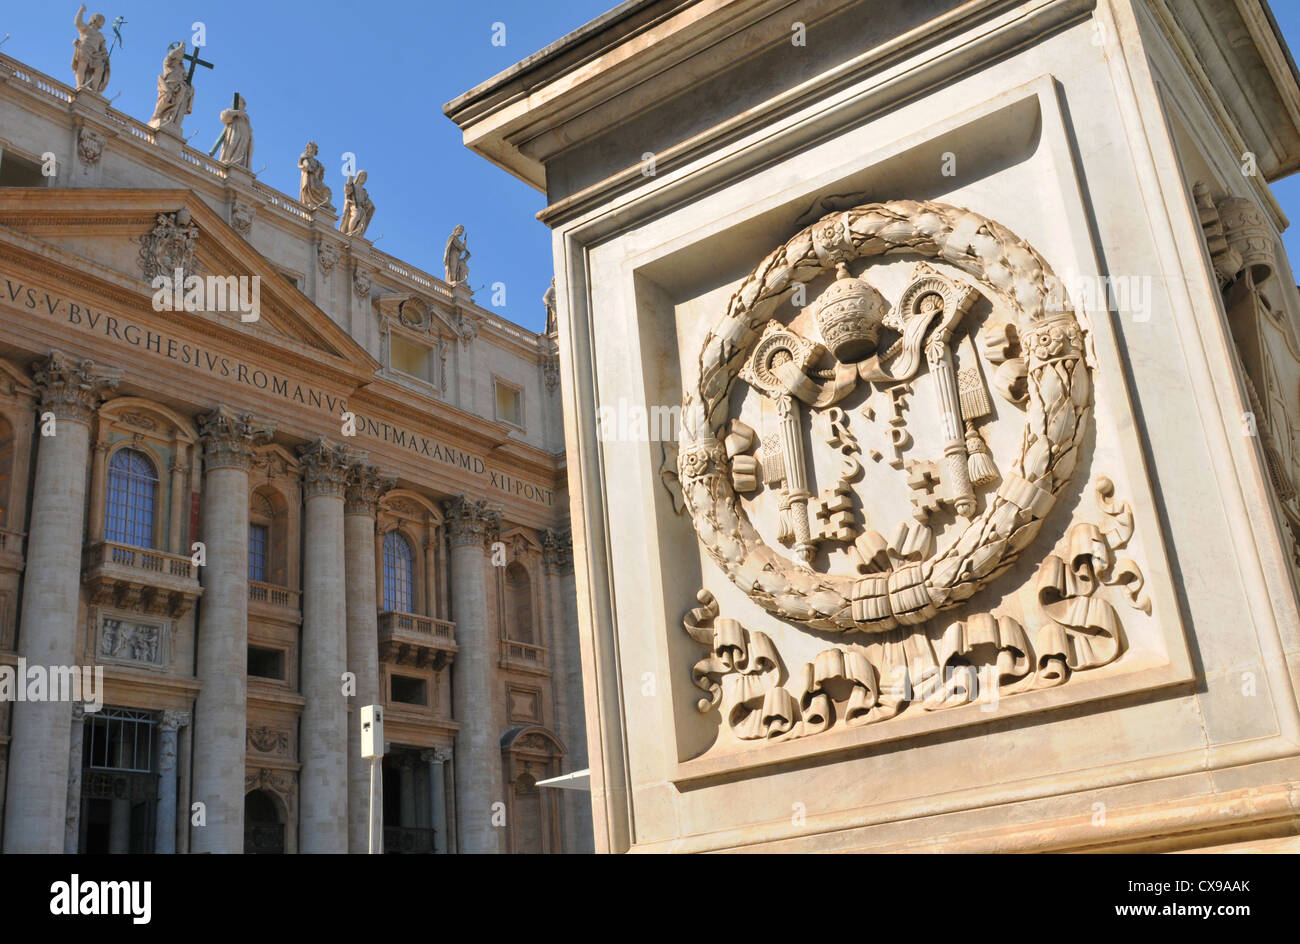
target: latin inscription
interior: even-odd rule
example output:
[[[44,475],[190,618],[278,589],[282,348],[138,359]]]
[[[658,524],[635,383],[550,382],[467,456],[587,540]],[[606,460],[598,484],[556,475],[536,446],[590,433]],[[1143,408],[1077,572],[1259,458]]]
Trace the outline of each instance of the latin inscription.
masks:
[[[277,396],[285,400],[323,410],[335,419],[348,408],[345,399],[207,349],[200,345],[148,329],[80,303],[55,296],[41,288],[5,278],[0,296],[17,307],[57,320],[66,320],[67,325],[149,351],[179,364]],[[491,487],[548,507],[554,504],[554,492],[489,468],[483,459],[448,444],[434,441],[415,432],[357,413],[356,424],[357,432],[486,480]]]

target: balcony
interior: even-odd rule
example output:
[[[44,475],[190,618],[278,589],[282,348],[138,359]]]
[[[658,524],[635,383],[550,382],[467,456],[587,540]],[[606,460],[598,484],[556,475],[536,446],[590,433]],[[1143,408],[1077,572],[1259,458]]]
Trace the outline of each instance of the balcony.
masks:
[[[249,611],[250,616],[294,623],[300,622],[300,592],[283,586],[259,581],[249,580],[248,585]]]
[[[500,660],[499,664],[501,668],[538,674],[549,674],[548,659],[548,652],[546,648],[512,640],[502,640],[500,644]]]
[[[89,593],[91,603],[140,610],[146,613],[175,619],[183,616],[202,593],[196,568],[189,558],[152,549],[131,546],[109,541],[101,541],[87,548],[83,555],[83,582]]]
[[[453,658],[457,648],[455,641],[455,623],[397,611],[380,611],[378,618],[378,630],[381,658],[387,661],[421,668],[427,666],[440,670]]]

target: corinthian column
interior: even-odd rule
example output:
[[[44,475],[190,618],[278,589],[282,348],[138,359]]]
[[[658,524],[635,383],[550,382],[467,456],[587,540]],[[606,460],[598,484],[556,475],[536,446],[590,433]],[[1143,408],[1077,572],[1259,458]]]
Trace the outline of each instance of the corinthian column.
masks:
[[[380,703],[378,656],[375,550],[376,515],[380,497],[395,485],[395,479],[382,477],[376,467],[359,463],[349,469],[345,490],[344,521],[344,542],[347,579],[346,583],[347,669],[356,677],[356,695],[352,703],[354,707]],[[370,762],[360,756],[359,711],[351,711],[347,722],[348,788],[348,852],[365,854],[368,849],[370,782]]]
[[[99,369],[90,361],[76,362],[54,351],[48,359],[32,366],[38,391],[39,429],[54,432],[39,437],[24,576],[18,651],[29,665],[74,666],[80,582],[80,568],[91,422],[102,400],[120,381],[120,372]],[[57,853],[63,851],[67,810],[72,711],[69,701],[19,702],[13,704],[4,836],[4,852]]]
[[[344,491],[349,469],[360,457],[321,438],[299,451],[304,474],[305,515],[302,653],[302,693],[306,699],[301,724],[300,825],[300,851],[308,853],[345,853],[348,848],[348,756],[347,701],[342,688],[345,669],[346,579],[344,552]]]
[[[453,670],[454,714],[459,726],[456,742],[455,785],[457,804],[458,851],[466,853],[493,853],[501,851],[503,829],[492,826],[492,804],[506,802],[503,794],[499,726],[494,719],[495,669],[499,654],[498,636],[488,623],[485,560],[486,545],[499,533],[500,512],[489,510],[483,500],[472,502],[462,496],[444,503],[446,524],[451,546],[452,608],[458,651]]]
[[[588,767],[581,659],[577,625],[576,596],[570,529],[560,531],[546,531],[543,535],[544,564],[552,607],[553,678],[558,732],[568,751],[565,760],[566,773]],[[588,853],[595,852],[590,792],[562,789],[561,798],[564,813],[565,851]]]
[[[251,416],[220,408],[198,419],[204,454],[204,477],[202,493],[202,537],[207,561],[200,571],[203,588],[198,625],[197,674],[202,685],[194,710],[193,798],[205,805],[206,826],[195,827],[192,846],[194,852],[239,853],[243,850],[244,781],[246,722],[249,470],[255,446],[271,437],[273,427],[255,422]]]
[[[157,854],[174,854],[176,850],[177,826],[177,795],[178,777],[177,773],[178,733],[180,728],[190,723],[190,713],[170,710],[163,713],[160,729],[159,767],[159,794],[156,811],[156,827],[155,850]]]

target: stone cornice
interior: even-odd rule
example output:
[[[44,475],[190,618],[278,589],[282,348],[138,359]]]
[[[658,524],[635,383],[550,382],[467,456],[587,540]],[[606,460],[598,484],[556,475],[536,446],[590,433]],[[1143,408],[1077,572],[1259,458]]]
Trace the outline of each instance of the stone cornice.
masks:
[[[485,499],[471,500],[462,495],[443,502],[445,524],[451,545],[459,546],[491,543],[499,533],[501,525],[501,512],[490,507]]]
[[[51,412],[57,419],[71,420],[89,425],[103,400],[115,390],[120,382],[122,374],[120,370],[99,368],[90,360],[75,361],[59,351],[52,351],[46,360],[33,363],[32,370],[38,393],[38,408],[41,413]]]
[[[251,466],[254,449],[269,439],[275,430],[273,425],[255,422],[251,414],[235,412],[220,405],[217,409],[198,418],[198,426],[204,449],[204,461],[207,469],[234,468],[247,471]]]
[[[341,445],[337,445],[322,437],[299,449],[298,453],[303,472],[305,499],[321,496],[343,497],[350,469],[366,458],[366,454],[353,452]]]
[[[379,502],[383,495],[396,486],[396,478],[383,475],[377,467],[358,461],[347,470],[344,493],[346,515],[362,515],[374,518],[377,513]]]

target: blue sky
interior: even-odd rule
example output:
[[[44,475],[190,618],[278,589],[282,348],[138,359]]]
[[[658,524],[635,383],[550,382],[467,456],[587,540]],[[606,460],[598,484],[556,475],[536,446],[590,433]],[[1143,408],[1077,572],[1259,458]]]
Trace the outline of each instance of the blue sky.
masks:
[[[297,158],[309,138],[318,142],[337,207],[342,208],[341,154],[354,151],[377,209],[367,234],[379,249],[442,277],[442,247],[455,224],[465,223],[471,252],[470,280],[480,304],[491,308],[491,282],[505,282],[507,303],[499,312],[534,331],[545,327],[541,298],[553,273],[549,230],[535,219],[544,197],[462,146],[459,129],[441,113],[442,104],[616,5],[614,0],[489,0],[361,3],[229,0],[167,2],[136,0],[89,2],[87,16],[101,11],[109,22],[124,15],[124,47],[112,51],[112,77],[106,92],[116,108],[143,121],[152,116],[157,76],[169,43],[190,37],[194,21],[205,23],[207,44],[202,54],[216,69],[196,71],[193,111],[183,124],[191,145],[207,152],[222,130],[217,116],[238,90],[247,100],[255,138],[252,168],[264,183],[297,197]],[[41,4],[0,0],[0,36],[11,34],[0,50],[68,84],[77,0],[47,0]],[[492,46],[493,23],[505,23],[505,46]]]
[[[169,42],[189,38],[196,20],[206,27],[204,58],[216,63],[213,71],[199,69],[193,112],[183,126],[192,145],[206,152],[221,131],[217,115],[237,90],[248,100],[255,138],[253,168],[264,183],[297,196],[296,159],[308,139],[317,140],[338,207],[342,196],[341,154],[354,151],[377,209],[368,232],[378,248],[440,276],[442,247],[454,224],[465,223],[471,248],[470,279],[480,303],[490,307],[492,282],[506,283],[506,303],[499,312],[534,331],[545,325],[541,297],[553,272],[549,232],[534,216],[545,205],[542,196],[463,147],[458,129],[440,112],[442,104],[614,6],[617,0],[479,0],[408,2],[381,0],[369,3],[230,0],[191,2],[104,0],[87,11],[125,17],[124,46],[112,53],[112,77],[107,93],[116,108],[145,121],[152,114],[156,77]],[[68,83],[76,2],[53,0],[38,4],[5,0],[0,32],[11,34],[0,50]],[[1300,49],[1300,0],[1274,0],[1273,10],[1291,46]],[[1274,185],[1288,218],[1300,221],[1300,174]],[[1284,236],[1291,258],[1300,263],[1300,222]],[[505,24],[505,46],[493,45],[494,23]]]
[[[1294,269],[1300,277],[1300,174],[1295,174],[1273,183],[1273,191],[1291,225],[1283,234],[1285,248]],[[1294,58],[1300,55],[1300,0],[1272,0],[1270,6]]]

